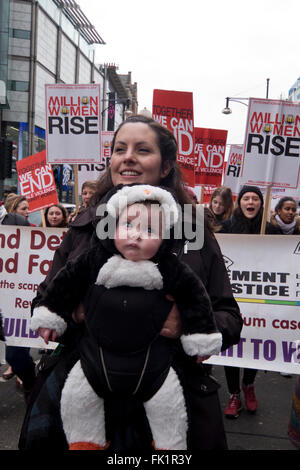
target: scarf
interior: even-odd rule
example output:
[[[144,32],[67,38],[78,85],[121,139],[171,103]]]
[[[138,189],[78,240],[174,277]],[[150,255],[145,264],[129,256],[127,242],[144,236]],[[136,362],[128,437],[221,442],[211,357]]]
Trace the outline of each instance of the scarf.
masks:
[[[0,209],[0,223],[1,225],[4,219],[7,214],[7,212],[3,204],[2,206],[1,204]]]
[[[295,219],[289,224],[284,223],[278,214],[274,216],[280,228],[285,235],[289,234],[293,234],[295,226],[296,226],[296,221]]]

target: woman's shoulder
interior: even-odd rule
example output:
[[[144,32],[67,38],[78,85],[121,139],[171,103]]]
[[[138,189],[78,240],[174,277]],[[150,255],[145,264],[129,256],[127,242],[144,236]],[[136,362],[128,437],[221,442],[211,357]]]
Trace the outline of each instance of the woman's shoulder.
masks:
[[[300,216],[296,216],[296,225],[295,229],[294,234],[300,234]]]
[[[230,218],[223,221],[222,222],[219,230],[217,231],[220,233],[230,233],[232,230],[233,220],[233,216],[230,217]]]
[[[73,221],[69,223],[69,227],[72,228],[78,229],[82,228],[83,229],[88,227],[93,224],[94,221],[96,217],[96,208],[95,206],[91,206],[84,210],[79,212],[78,213],[76,217]]]
[[[282,232],[279,227],[275,218],[275,224],[270,218],[270,222],[267,221],[266,224],[265,234],[282,234]]]
[[[27,219],[21,215],[14,213],[8,213],[4,218],[3,222],[1,223],[4,225],[11,225],[24,226],[28,226],[32,225],[27,221]]]

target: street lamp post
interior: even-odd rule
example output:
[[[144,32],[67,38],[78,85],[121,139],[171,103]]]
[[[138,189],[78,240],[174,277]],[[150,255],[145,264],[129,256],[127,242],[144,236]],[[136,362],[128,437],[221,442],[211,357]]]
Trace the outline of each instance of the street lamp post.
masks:
[[[226,99],[226,103],[225,107],[222,111],[222,113],[227,115],[232,113],[232,111],[230,107],[229,108],[229,103],[230,101],[237,102],[246,106],[248,106],[248,104],[243,101],[249,101],[249,98],[242,98],[240,97],[237,99],[238,98],[228,97]]]
[[[248,104],[244,102],[246,101],[247,103],[249,100],[249,98],[245,98],[237,97],[239,98],[231,97],[227,97],[226,99],[226,103],[225,107],[222,111],[222,113],[227,115],[232,113],[232,111],[230,107],[229,108],[229,103],[230,101],[237,102],[246,106],[248,106]],[[268,77],[266,80],[267,84],[266,85],[266,99],[270,98],[269,97],[269,86],[270,80]]]

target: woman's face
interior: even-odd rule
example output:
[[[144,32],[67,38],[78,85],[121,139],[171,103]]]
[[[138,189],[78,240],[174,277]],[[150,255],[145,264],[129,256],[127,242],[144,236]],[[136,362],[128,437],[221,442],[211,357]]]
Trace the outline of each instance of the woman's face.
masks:
[[[51,227],[55,227],[59,226],[62,222],[64,217],[63,218],[63,214],[60,208],[56,206],[51,207],[49,208],[47,216],[48,222]]]
[[[285,201],[283,204],[282,208],[277,211],[277,212],[281,219],[284,223],[289,224],[293,222],[296,215],[297,207],[296,208],[296,203],[293,201]]]
[[[212,210],[215,215],[221,215],[223,214],[225,209],[223,201],[221,197],[222,196],[217,195],[212,199],[211,204]]]
[[[246,192],[242,197],[240,201],[240,207],[245,217],[251,219],[255,218],[259,211],[261,206],[261,200],[259,196],[256,193],[252,192]]]
[[[27,218],[29,213],[29,206],[28,201],[24,200],[19,203],[15,210],[15,214],[16,213],[23,216]]]
[[[171,162],[166,162],[165,168],[162,170],[162,156],[157,141],[156,133],[146,123],[129,123],[122,126],[116,137],[113,153],[111,159],[110,165],[112,181],[115,186],[119,184],[128,184],[137,183],[155,185],[159,185],[161,179],[167,176],[171,168]]]
[[[86,207],[88,206],[90,200],[94,194],[95,192],[95,190],[89,187],[85,187],[82,191],[81,198],[82,196],[82,205]]]

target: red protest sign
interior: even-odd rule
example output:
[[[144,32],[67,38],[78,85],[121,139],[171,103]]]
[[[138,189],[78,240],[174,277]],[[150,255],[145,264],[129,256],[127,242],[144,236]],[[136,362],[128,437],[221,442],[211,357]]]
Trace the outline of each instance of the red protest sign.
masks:
[[[153,95],[153,118],[173,133],[177,141],[178,146],[177,161],[184,180],[189,187],[195,187],[194,154],[194,129],[193,106],[193,94],[190,92],[182,92],[163,90],[154,90]]]
[[[46,150],[38,153],[18,161],[16,165],[20,190],[21,194],[27,198],[29,205],[29,212],[33,212],[50,206],[58,202],[54,176],[53,173],[51,164],[46,162]]]
[[[221,186],[225,153],[226,150],[227,130],[209,129],[195,127],[195,185],[210,185]]]

